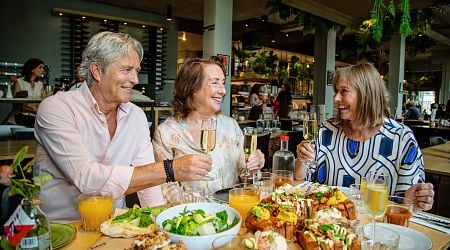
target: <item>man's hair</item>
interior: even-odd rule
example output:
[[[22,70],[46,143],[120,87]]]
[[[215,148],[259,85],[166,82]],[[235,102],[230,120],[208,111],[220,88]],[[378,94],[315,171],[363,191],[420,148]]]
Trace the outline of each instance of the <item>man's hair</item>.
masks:
[[[384,81],[378,71],[372,64],[366,63],[360,63],[362,64],[353,65],[341,68],[335,71],[333,82],[333,87],[336,94],[337,91],[336,86],[339,80],[347,82],[349,86],[355,88],[357,95],[357,109],[355,118],[352,122],[352,126],[370,128],[375,127],[384,123],[384,116],[390,117],[389,104],[389,98],[387,89]],[[335,119],[340,120],[340,115]]]
[[[141,62],[143,55],[143,48],[140,42],[133,38],[129,34],[121,33],[115,33],[106,31],[95,34],[90,40],[82,54],[81,73],[89,86],[93,85],[95,81],[89,69],[90,63],[94,62],[100,65],[101,72],[105,72],[106,68],[114,61],[128,55],[132,49],[136,51]]]

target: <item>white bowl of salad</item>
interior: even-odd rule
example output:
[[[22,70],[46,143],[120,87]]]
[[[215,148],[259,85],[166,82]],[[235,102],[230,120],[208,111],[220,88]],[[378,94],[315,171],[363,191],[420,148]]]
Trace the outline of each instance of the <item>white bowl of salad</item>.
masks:
[[[209,203],[190,203],[175,206],[161,212],[156,219],[156,223],[163,232],[167,233],[173,242],[183,241],[188,250],[194,250],[211,249],[213,240],[218,237],[226,235],[230,235],[234,236],[238,234],[242,220],[239,212],[225,204]]]

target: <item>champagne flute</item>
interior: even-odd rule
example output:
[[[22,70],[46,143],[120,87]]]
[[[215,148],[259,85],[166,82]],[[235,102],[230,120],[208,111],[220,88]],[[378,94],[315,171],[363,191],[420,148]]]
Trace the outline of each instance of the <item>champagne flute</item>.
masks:
[[[317,139],[318,129],[318,124],[317,117],[316,113],[312,112],[308,114],[307,113],[305,121],[304,119],[303,122],[303,138],[309,142],[314,144],[316,139]]]
[[[318,128],[317,117],[315,112],[311,112],[306,114],[305,118],[303,121],[303,138],[307,141],[312,144],[315,144],[316,138],[317,140]],[[317,179],[312,177],[315,175],[315,171],[317,171],[317,162],[311,161],[312,160],[307,160],[305,161],[307,172],[307,181],[317,181]]]
[[[246,159],[253,153],[257,150],[257,131],[255,128],[251,127],[245,127],[244,130],[244,142],[243,144],[245,157]],[[246,166],[240,176],[244,183],[247,183],[251,175],[250,174],[247,168]]]
[[[372,222],[372,239],[375,239],[375,218],[382,217],[387,209],[389,192],[388,188],[389,182],[389,176],[382,172],[374,171],[370,171],[366,177],[366,187],[364,199],[364,204],[366,212],[371,218]]]
[[[201,129],[201,137],[200,142],[201,150],[207,154],[210,157],[209,153],[214,150],[216,142],[216,120],[212,119],[208,119],[202,120]],[[214,173],[210,173],[213,171],[209,172],[202,177],[202,180],[211,180],[215,179]]]

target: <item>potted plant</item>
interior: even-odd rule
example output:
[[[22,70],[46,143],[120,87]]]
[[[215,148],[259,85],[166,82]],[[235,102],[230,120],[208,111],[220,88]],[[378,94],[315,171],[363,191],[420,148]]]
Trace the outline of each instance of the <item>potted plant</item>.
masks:
[[[26,157],[29,146],[25,146],[16,154],[12,164],[10,166],[13,173],[9,178],[9,182],[11,185],[9,193],[10,196],[17,195],[23,197],[20,205],[22,210],[26,215],[33,225],[23,238],[19,239],[13,234],[18,230],[17,226],[20,220],[16,221],[15,217],[23,216],[19,209],[18,215],[13,213],[14,218],[9,220],[12,222],[6,226],[6,232],[10,244],[14,245],[18,244],[19,249],[30,247],[30,242],[37,243],[39,249],[50,249],[51,240],[50,235],[50,226],[49,221],[38,205],[43,204],[38,198],[41,186],[53,178],[50,174],[46,173],[39,176],[33,176],[31,177],[35,160],[34,158],[23,166],[22,163]]]

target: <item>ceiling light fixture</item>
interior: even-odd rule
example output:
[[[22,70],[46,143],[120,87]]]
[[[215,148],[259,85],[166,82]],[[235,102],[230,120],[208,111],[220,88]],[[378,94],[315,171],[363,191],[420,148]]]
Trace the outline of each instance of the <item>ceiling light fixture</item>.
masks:
[[[172,5],[170,4],[167,5],[166,15],[166,19],[167,21],[171,21],[173,19],[172,12]]]
[[[261,21],[264,22],[266,22],[268,20],[268,16],[266,15],[262,15],[261,17]]]

